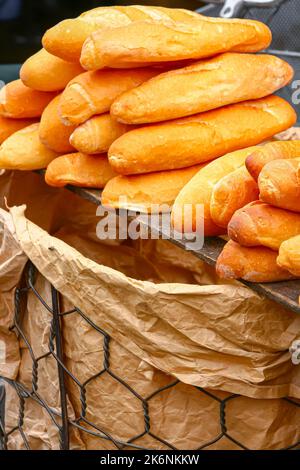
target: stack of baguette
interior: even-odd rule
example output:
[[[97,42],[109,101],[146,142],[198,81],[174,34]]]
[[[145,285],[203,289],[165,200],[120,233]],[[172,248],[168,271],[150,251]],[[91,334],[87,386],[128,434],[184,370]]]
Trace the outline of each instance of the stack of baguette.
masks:
[[[21,68],[20,79],[6,85],[0,93],[0,169],[32,170],[46,168],[46,183],[58,187],[70,184],[93,188],[103,188],[102,201],[105,206],[149,211],[152,204],[173,206],[172,223],[177,230],[193,231],[196,227],[196,208],[199,203],[203,206],[204,231],[206,236],[226,234],[227,230],[231,239],[218,260],[218,272],[225,277],[240,277],[261,281],[272,263],[271,280],[292,277],[300,268],[288,272],[288,247],[283,244],[277,265],[276,259],[281,243],[300,232],[300,216],[297,212],[298,191],[291,193],[298,180],[297,158],[300,154],[300,142],[272,142],[273,136],[293,126],[297,117],[292,107],[274,93],[292,80],[293,71],[289,64],[274,56],[256,53],[268,47],[271,41],[271,32],[265,24],[251,20],[208,18],[187,10],[145,6],[98,7],[76,18],[63,21],[46,32],[43,38],[43,49],[27,60]],[[293,176],[286,187],[279,179],[282,171]],[[263,256],[265,261],[257,272],[255,262]],[[186,222],[182,216],[185,205],[190,208]],[[251,266],[243,271],[244,265],[252,262]]]
[[[231,152],[242,150],[233,156],[227,169],[238,170],[245,156],[243,149],[260,143],[293,125],[297,117],[288,103],[272,94],[292,80],[293,71],[286,62],[273,56],[253,54],[266,48],[271,42],[271,32],[267,26],[257,21],[208,18],[187,10],[135,5],[131,6],[100,7],[82,14],[79,18],[64,20],[46,32],[42,41],[44,48],[27,60],[21,68],[20,79],[8,84],[0,92],[0,169],[32,170],[46,168],[46,182],[54,187],[68,184],[103,189],[103,204],[120,208],[120,196],[127,196],[126,207],[148,212],[151,204],[172,204],[185,185],[201,171],[205,178],[207,163]],[[245,196],[246,203],[256,192],[254,185]]]
[[[227,225],[228,235],[230,240],[225,246],[217,261],[217,272],[222,278],[236,279],[241,278],[248,281],[257,282],[272,282],[300,277],[300,140],[281,142],[273,142],[259,148],[252,149],[247,157],[242,171],[257,188],[257,197],[234,212]],[[216,208],[211,205],[211,216],[221,214],[235,203],[228,197],[223,199],[225,209],[215,211]],[[214,190],[226,192],[225,183],[221,180]]]

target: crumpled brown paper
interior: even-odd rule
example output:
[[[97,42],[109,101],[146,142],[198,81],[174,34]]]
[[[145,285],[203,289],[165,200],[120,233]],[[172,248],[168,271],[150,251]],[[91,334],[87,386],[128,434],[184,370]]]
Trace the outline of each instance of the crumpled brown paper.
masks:
[[[15,379],[17,375],[19,366],[20,359],[18,342],[16,336],[9,328],[13,320],[14,310],[14,296],[16,287],[21,277],[25,265],[27,261],[27,257],[21,248],[15,237],[14,229],[11,218],[8,213],[3,211],[0,223],[0,375],[4,376],[10,379]]]
[[[159,393],[149,400],[149,409],[151,433],[166,441],[178,449],[196,449],[217,437],[220,433],[220,404],[193,386],[179,383],[177,385]],[[246,397],[237,397],[228,402],[226,409],[226,423],[229,435],[239,441],[245,446],[252,449],[279,449],[295,444],[300,437],[299,425],[300,409],[282,400],[259,400]],[[89,382],[87,389],[87,418],[117,439],[125,441],[144,431],[144,421],[141,403],[121,385],[106,374]],[[76,314],[64,317],[64,333],[66,365],[79,381],[83,383],[101,370],[103,362],[103,342],[100,335],[80,317]],[[174,383],[174,377],[167,375],[134,355],[112,338],[110,344],[110,370],[124,381],[144,399],[161,388]],[[81,431],[81,435],[87,449],[113,449],[116,447],[108,441],[99,439]],[[149,435],[145,435],[134,442],[138,446],[157,450],[169,448]],[[73,381],[69,379],[68,388],[72,403],[79,417],[81,407],[79,389]],[[215,444],[208,447],[210,449],[239,449],[239,447],[224,436]],[[211,394],[221,399],[232,395],[225,392],[210,390]],[[64,310],[69,310],[73,305],[64,299]]]
[[[13,199],[26,202],[31,220],[38,222],[39,213],[46,212],[48,216],[41,219],[45,228],[61,239],[51,237],[24,217],[23,208],[11,209],[18,239],[23,249],[41,272],[64,294],[63,306],[66,311],[75,304],[98,325],[110,334],[110,369],[144,398],[178,377],[181,382],[149,399],[151,433],[180,449],[194,449],[218,436],[220,432],[220,404],[193,386],[199,385],[223,400],[232,392],[248,395],[231,399],[226,406],[226,421],[228,434],[251,449],[276,449],[293,445],[300,437],[299,423],[300,409],[276,397],[288,395],[299,398],[299,368],[291,364],[288,348],[293,340],[299,338],[299,316],[260,297],[238,283],[222,285],[211,268],[207,269],[204,263],[165,241],[145,241],[130,243],[102,243],[95,238],[95,206],[64,190],[53,192],[38,181],[40,195],[36,188],[26,191],[20,189],[20,180],[30,180],[31,176],[14,174],[7,183],[10,205]],[[119,440],[128,440],[144,430],[144,422],[141,403],[116,380],[105,373],[87,385],[87,417],[92,423]],[[76,313],[62,318],[65,361],[68,368],[82,384],[103,368],[103,338]],[[41,411],[34,404],[26,413],[28,434],[33,448],[58,448],[58,435]],[[45,350],[46,342],[41,340],[49,328],[49,314],[30,296],[24,318],[24,327],[38,353]],[[45,365],[41,370],[42,393],[52,406],[57,406],[57,378],[54,364]],[[81,431],[71,438],[71,448],[104,449],[115,448],[110,442]],[[69,414],[71,420],[80,416],[81,404],[78,385],[68,378]],[[18,378],[29,386],[31,370],[26,349],[21,341],[22,362]],[[168,448],[147,433],[134,444],[153,449]],[[237,445],[225,437],[208,448],[213,449],[237,449]],[[49,301],[49,284],[39,275],[36,284],[41,295]],[[9,397],[9,415],[16,418],[15,401]],[[22,442],[16,437],[10,441],[11,448],[22,448]]]
[[[15,380],[28,390],[32,392],[33,364],[31,353],[37,359],[50,351],[48,346],[50,330],[51,315],[38,301],[31,291],[28,295],[26,312],[18,319],[25,338],[17,337],[16,332],[10,329],[13,323],[15,308],[15,291],[20,281],[26,263],[28,259],[15,238],[15,233],[10,215],[0,208],[0,355],[0,375],[6,379]],[[8,445],[10,449],[25,449],[27,440],[31,449],[55,450],[59,448],[59,436],[58,429],[51,419],[49,413],[32,398],[27,398],[25,402],[23,430],[25,434],[25,441],[17,430],[9,436]],[[37,372],[38,376],[38,386],[37,395],[55,412],[60,413],[60,403],[56,360],[51,356],[47,356],[38,362]],[[9,431],[18,426],[19,420],[19,399],[16,391],[9,381],[6,381],[6,413],[5,420],[6,430]],[[35,287],[43,292],[43,298],[50,303],[50,284],[39,274]],[[79,433],[71,429],[71,448],[85,448],[79,437]],[[74,413],[71,405],[69,402],[69,417]],[[29,351],[25,341],[31,345],[31,351]],[[57,422],[59,426],[62,422],[58,417]]]
[[[236,285],[220,285],[156,284],[127,277],[122,273],[88,259],[61,240],[53,237],[24,217],[25,206],[12,208],[11,212],[18,239],[22,248],[38,269],[63,295],[87,314],[97,325],[100,320],[103,328],[117,341],[133,353],[153,366],[175,376],[183,382],[208,388],[220,389],[258,398],[272,398],[289,395],[300,398],[299,380],[294,372],[297,368],[291,364],[288,348],[295,339],[299,338],[300,317],[267,300],[263,300],[247,288]]]

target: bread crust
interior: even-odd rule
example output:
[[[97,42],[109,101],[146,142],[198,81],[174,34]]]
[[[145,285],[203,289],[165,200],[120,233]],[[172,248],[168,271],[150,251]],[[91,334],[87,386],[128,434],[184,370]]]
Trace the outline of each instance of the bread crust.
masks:
[[[117,176],[109,181],[102,192],[101,201],[104,206],[134,210],[147,213],[151,211],[157,213],[164,212],[168,212],[172,206],[176,197],[182,188],[204,165],[196,165],[196,166],[178,170],[165,171],[140,175],[126,176]],[[155,209],[154,205],[160,206]]]
[[[277,260],[277,264],[283,269],[287,270],[296,277],[300,277],[300,236],[296,236],[287,240],[282,243],[279,250],[279,254]]]
[[[160,72],[156,70],[148,68],[142,69],[120,70],[107,70],[96,72],[86,72],[79,75],[70,81],[63,93],[60,102],[60,114],[62,121],[65,125],[79,125],[95,115],[109,112],[112,102],[122,93],[141,84]]]
[[[7,118],[0,116],[0,145],[9,137],[17,131],[29,126],[30,125],[35,123],[37,121],[34,119],[17,119]]]
[[[258,199],[259,197],[259,192],[258,185],[248,172],[244,165],[242,167],[223,177],[214,187],[212,194],[210,205],[210,213],[212,219],[216,225],[226,228],[235,212],[249,203]]]
[[[127,175],[166,170],[186,167],[212,160],[225,154],[243,148],[256,145],[269,138],[281,130],[291,127],[295,122],[297,117],[291,105],[281,98],[276,96],[272,96],[262,99],[235,104],[189,117],[139,128],[126,133],[114,142],[108,152],[110,163],[118,173]]]
[[[198,226],[202,228],[201,222],[203,217],[204,231],[204,236],[214,236],[226,233],[226,228],[217,226],[212,219],[210,209],[212,193],[215,186],[223,177],[231,173],[237,169],[243,166],[247,155],[253,151],[253,146],[227,154],[207,164],[205,168],[201,169],[182,189],[175,200],[172,212],[172,222],[175,229],[179,232],[195,232]],[[196,206],[203,207],[203,215],[197,215]],[[182,217],[183,209],[185,212],[185,218]]]
[[[61,95],[58,95],[50,102],[43,112],[40,123],[39,130],[39,136],[42,143],[50,149],[60,154],[68,153],[74,151],[74,147],[70,144],[69,140],[72,133],[75,129],[75,126],[66,126],[61,122],[59,114],[59,107],[60,99]]]
[[[68,184],[75,186],[90,188],[103,188],[108,181],[116,175],[109,165],[106,155],[101,155],[93,156],[80,153],[73,153],[61,156],[56,159],[48,165],[45,176],[45,180],[48,185],[56,187],[63,187]]]
[[[89,119],[89,120],[75,128],[75,129],[70,137],[70,143],[80,152],[88,154],[98,154],[107,152],[112,143],[119,137],[134,127],[130,126],[118,122],[111,117],[109,113],[100,115],[96,116]]]
[[[278,250],[282,242],[294,236],[300,234],[300,214],[295,213],[274,207],[258,200],[247,205],[235,213],[229,223],[228,228],[228,234],[231,239],[243,246],[257,246],[262,245],[274,250]]]
[[[260,173],[265,165],[269,162],[279,159],[289,159],[297,157],[300,157],[300,140],[291,140],[289,141],[285,141],[271,142],[262,147],[258,147],[252,154],[248,156],[245,163],[247,169],[253,178],[257,181]]]
[[[285,269],[278,266],[276,261],[278,253],[268,248],[260,246],[251,248],[242,246],[230,240],[225,246],[218,258],[216,266],[216,272],[221,278],[228,279],[242,279],[249,282],[262,283],[283,281],[292,279],[295,277]]]
[[[17,119],[21,119],[36,118],[40,117],[45,108],[56,95],[56,92],[45,92],[34,90],[24,85],[22,81],[19,79],[6,84],[0,91],[0,116]]]
[[[51,161],[56,158],[58,154],[49,149],[40,142],[39,135],[39,124],[35,123],[16,132],[6,139],[0,148],[0,168],[10,170],[34,170],[46,168]]]
[[[258,184],[260,192],[260,199],[265,202],[277,207],[300,213],[300,157],[297,158],[284,160],[275,160],[268,163],[264,166],[259,176]]]
[[[111,114],[121,122],[129,124],[138,124],[158,122],[188,116],[242,101],[257,99],[267,96],[289,83],[293,76],[293,69],[288,63],[274,56],[268,55],[240,54],[236,53],[225,53],[207,60],[198,61],[192,65],[180,69],[168,71],[153,78],[137,87],[122,94],[112,105]],[[244,73],[237,73],[240,69]]]
[[[37,90],[47,92],[56,91],[60,91],[64,89],[70,80],[84,71],[79,62],[76,63],[68,62],[49,53],[44,49],[42,49],[27,59],[22,66],[20,72],[20,77],[23,83],[28,87]]]
[[[83,67],[88,70],[97,70],[107,67],[120,67],[130,64],[133,68],[137,64],[161,63],[165,62],[204,58],[213,56],[219,53],[230,51],[241,52],[256,52],[266,48],[270,44],[272,36],[268,27],[262,23],[250,20],[228,19],[202,17],[184,22],[167,21],[156,23],[152,21],[137,21],[115,29],[109,28],[96,31],[87,38],[83,46],[80,60]]]
[[[190,19],[202,17],[198,13],[187,10],[181,9],[133,5],[135,6],[127,6],[99,7],[85,12],[75,19],[67,19],[63,21],[46,31],[42,40],[44,48],[49,52],[68,61],[79,61],[83,44],[90,34],[100,29],[107,28],[113,28],[126,25],[136,21],[146,20],[156,22],[169,20],[180,21],[186,21]]]

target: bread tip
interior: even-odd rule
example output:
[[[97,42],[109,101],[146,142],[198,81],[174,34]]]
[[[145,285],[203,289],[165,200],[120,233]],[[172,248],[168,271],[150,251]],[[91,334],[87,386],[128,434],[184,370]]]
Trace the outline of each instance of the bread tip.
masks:
[[[251,20],[251,23],[254,24],[256,29],[260,34],[259,33],[261,40],[261,45],[260,50],[263,50],[267,48],[271,45],[273,37],[272,32],[268,25],[267,25],[261,21],[257,20]]]
[[[295,69],[287,62],[285,62],[286,76],[286,80],[285,85],[289,84],[291,82],[295,75]]]
[[[119,156],[114,154],[109,151],[108,154],[108,159],[109,163],[111,166],[117,173],[122,174],[126,174],[122,168],[122,161]]]
[[[46,31],[42,37],[42,46],[43,46],[45,50],[52,49],[54,44],[57,48],[59,46],[58,41],[59,38],[60,40],[60,30],[62,21],[52,27],[46,30]]]
[[[79,126],[75,128],[69,138],[70,145],[71,145],[79,152],[86,153],[85,150],[85,146],[90,145],[90,140],[86,138],[86,133],[80,124]]]
[[[64,91],[61,97],[59,107],[59,112],[60,118],[62,122],[65,126],[78,125],[89,119],[97,110],[94,104],[93,100],[83,86],[79,83],[74,82],[68,85]]]
[[[80,59],[80,63],[83,68],[87,70],[93,70],[102,68],[100,65],[100,56],[99,52],[97,55],[95,44],[92,33],[84,42],[82,47]]]

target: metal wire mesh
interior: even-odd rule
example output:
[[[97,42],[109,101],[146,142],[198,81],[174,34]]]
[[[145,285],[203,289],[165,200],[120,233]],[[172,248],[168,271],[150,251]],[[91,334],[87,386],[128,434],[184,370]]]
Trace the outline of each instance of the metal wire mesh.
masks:
[[[25,344],[31,357],[32,365],[31,388],[19,382],[0,377],[0,449],[7,449],[8,439],[15,433],[19,433],[26,449],[30,450],[30,445],[24,429],[26,400],[32,399],[48,413],[57,430],[61,450],[67,450],[70,446],[69,442],[70,428],[76,428],[99,439],[99,449],[103,440],[109,441],[117,449],[139,449],[150,450],[136,443],[140,438],[148,434],[158,444],[163,444],[166,449],[179,450],[170,442],[152,431],[151,405],[155,397],[169,389],[177,386],[181,383],[177,379],[146,396],[142,396],[124,380],[110,369],[111,352],[110,347],[110,336],[91,320],[78,308],[66,311],[60,311],[59,293],[51,286],[52,305],[48,305],[35,288],[35,278],[36,270],[30,262],[26,270],[25,286],[17,289],[15,295],[15,311],[12,329]],[[87,417],[88,411],[88,384],[108,374],[111,379],[121,385],[140,402],[140,411],[143,416],[144,430],[135,435],[127,441],[118,439],[107,429],[100,428]],[[99,334],[99,337],[103,343],[103,362],[98,372],[83,382],[79,381],[66,366],[64,360],[61,321],[63,317],[69,315],[77,315]],[[51,324],[48,341],[49,350],[46,354],[36,357],[23,329],[22,325],[23,321],[22,306],[30,291],[38,300],[50,312]],[[52,356],[55,360],[59,380],[60,410],[50,408],[39,392],[39,365],[47,356]],[[248,450],[244,444],[231,435],[227,428],[228,404],[240,396],[233,394],[222,399],[210,391],[197,387],[190,387],[204,395],[217,404],[219,409],[219,431],[214,438],[198,446],[196,450],[208,449],[222,438],[226,438],[241,449]],[[18,423],[11,429],[6,431],[5,420],[5,397],[4,380],[6,385],[15,389],[18,399],[15,405],[18,410]],[[72,419],[68,417],[67,402],[68,389],[66,377],[71,380],[79,387],[81,408],[77,416]],[[290,398],[281,399],[295,407],[300,407],[300,403]],[[299,440],[284,450],[299,448],[300,442]]]
[[[243,11],[242,15],[246,18],[260,20],[267,24],[271,28],[273,35],[272,48],[274,49],[300,52],[300,38],[298,25],[299,21],[299,0],[286,0],[278,5],[265,7],[255,7],[248,5]],[[224,4],[216,5],[212,4],[209,8],[204,7],[204,9],[201,8],[198,10],[210,16],[219,16]],[[209,4],[209,0],[204,1]]]

